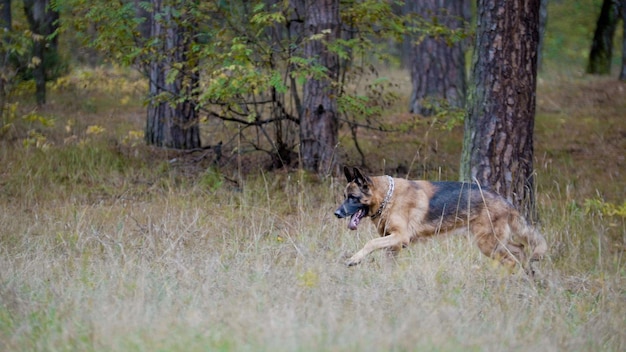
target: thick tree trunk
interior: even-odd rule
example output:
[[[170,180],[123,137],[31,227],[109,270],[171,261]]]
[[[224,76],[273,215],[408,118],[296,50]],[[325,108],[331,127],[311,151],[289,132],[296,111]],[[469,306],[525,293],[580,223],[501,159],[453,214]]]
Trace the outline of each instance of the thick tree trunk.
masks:
[[[548,0],[540,0],[539,28],[539,40],[537,52],[537,68],[539,72],[542,68],[543,56],[543,51],[545,32],[548,20]]]
[[[33,51],[32,53],[35,64],[32,72],[36,87],[36,100],[39,105],[45,104],[46,100],[46,70],[50,64],[54,61],[53,57],[57,55],[57,39],[48,39],[54,32],[58,26],[59,13],[53,10],[50,6],[50,0],[24,0],[24,9],[32,32],[40,37],[33,41]]]
[[[597,22],[588,62],[587,73],[594,74],[610,74],[612,53],[612,43],[619,15],[618,6],[618,0],[604,0],[600,14]]]
[[[533,160],[533,130],[534,126],[539,10],[539,0],[479,0],[476,42],[473,58],[472,78],[465,122],[465,131],[461,169],[461,180],[478,182],[482,186],[490,188],[506,198],[532,220],[536,220],[534,189]]]
[[[326,43],[331,42],[339,37],[339,0],[313,0],[308,3],[305,21],[305,38],[308,38],[304,47],[305,56],[313,61],[313,65],[319,65],[326,69],[325,73],[312,75],[306,82],[303,89],[303,111],[300,123],[300,150],[303,169],[321,174],[333,173],[337,162],[335,150],[338,139],[337,95],[338,93],[336,85],[339,67],[339,60],[338,55],[328,50]],[[313,37],[323,35],[323,39],[311,38]]]
[[[464,108],[467,88],[465,57],[465,42],[449,43],[445,38],[428,36],[419,43],[414,43],[417,38],[413,38],[410,46],[412,61],[411,65],[412,91],[409,106],[410,112],[427,116],[433,114],[435,108],[445,100],[450,107]],[[465,21],[470,18],[469,0],[419,0],[419,1],[406,1],[407,12],[414,12],[429,22],[436,22],[442,24],[451,29],[457,29],[463,27]]]
[[[193,35],[188,28],[183,28],[177,23],[179,19],[173,16],[171,7],[163,6],[163,0],[152,0],[153,9],[151,23],[151,37],[159,38],[162,45],[161,52],[156,54],[149,65],[149,100],[145,136],[146,144],[179,149],[193,149],[201,146],[198,117],[194,102],[191,98],[198,83],[198,76],[189,69],[191,65],[186,58],[186,53],[189,49]],[[168,78],[178,66],[178,73],[173,80]]]

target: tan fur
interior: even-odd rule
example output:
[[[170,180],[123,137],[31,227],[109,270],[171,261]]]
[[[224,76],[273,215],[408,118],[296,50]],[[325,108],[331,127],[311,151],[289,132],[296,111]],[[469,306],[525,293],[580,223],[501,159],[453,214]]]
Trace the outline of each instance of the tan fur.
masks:
[[[435,185],[428,181],[411,181],[394,177],[395,188],[392,196],[379,217],[371,219],[381,237],[370,240],[365,246],[347,261],[348,266],[357,264],[372,251],[385,248],[390,250],[395,254],[411,242],[419,239],[446,233],[465,228],[474,235],[475,242],[482,253],[510,268],[520,265],[532,274],[530,262],[541,258],[547,250],[547,245],[543,236],[528,224],[518,211],[503,198],[491,192],[476,190],[471,192],[479,192],[483,202],[481,208],[472,206],[467,214],[442,216],[435,219],[428,219],[429,203],[435,192]],[[369,205],[369,216],[374,215],[381,205],[389,188],[388,177],[367,177],[369,184],[365,187],[355,182],[349,182],[346,188],[345,196],[352,195],[360,198],[360,203]]]

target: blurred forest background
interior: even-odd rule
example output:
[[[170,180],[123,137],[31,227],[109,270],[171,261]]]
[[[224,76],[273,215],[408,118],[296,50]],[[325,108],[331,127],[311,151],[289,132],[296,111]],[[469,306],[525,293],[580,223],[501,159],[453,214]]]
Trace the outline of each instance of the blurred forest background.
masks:
[[[4,1],[2,6],[4,31],[0,105],[2,117],[0,128],[3,139],[20,139],[26,143],[60,145],[42,127],[81,124],[81,118],[52,111],[58,106],[89,104],[87,110],[128,106],[123,112],[134,118],[88,123],[89,131],[118,130],[125,139],[143,140],[147,144],[196,153],[193,159],[209,161],[219,167],[236,167],[239,174],[262,167],[269,170],[300,167],[323,175],[336,174],[337,164],[352,164],[385,172],[396,169],[399,174],[407,174],[417,161],[415,151],[425,144],[416,127],[451,131],[462,124],[475,25],[475,5],[460,1],[458,8],[438,9],[433,5],[396,2],[356,1],[341,2],[339,14],[343,28],[330,47],[338,66],[335,73],[309,57],[310,42],[323,41],[324,32],[308,37],[303,30],[305,1],[213,1],[178,3],[174,1],[98,1],[60,0]],[[542,1],[541,19],[539,90],[542,84],[585,77],[585,73],[626,77],[622,49],[621,2],[616,0],[590,1]],[[335,91],[328,124],[337,126],[315,126],[305,114],[312,98],[310,81],[325,81]],[[446,83],[448,73],[437,72],[437,65],[428,64],[427,71],[420,70],[432,56],[442,61],[458,53],[438,51],[430,41],[458,50],[460,62],[443,66],[452,72],[457,64],[465,68],[460,82]],[[92,93],[113,76],[114,91],[97,98]],[[414,144],[409,153],[400,153],[393,141],[399,138]],[[328,137],[332,150],[328,152],[306,141]],[[75,136],[76,128],[66,127],[65,144]],[[441,83],[448,93],[433,94]],[[434,75],[424,84],[419,76]],[[384,155],[385,166],[376,165]]]

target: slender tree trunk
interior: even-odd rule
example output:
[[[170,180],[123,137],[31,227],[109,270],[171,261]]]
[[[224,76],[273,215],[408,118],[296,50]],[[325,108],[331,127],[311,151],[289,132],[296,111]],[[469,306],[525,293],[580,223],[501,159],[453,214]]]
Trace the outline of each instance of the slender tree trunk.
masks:
[[[416,43],[417,38],[413,38],[410,47],[412,61],[411,66],[412,92],[409,105],[410,112],[427,116],[433,114],[444,99],[450,107],[463,108],[465,104],[467,88],[465,50],[465,42],[450,43],[446,38],[427,36],[420,43]],[[414,12],[429,22],[436,22],[452,29],[462,28],[470,16],[469,0],[414,0],[406,2],[407,12]]]
[[[33,77],[35,81],[36,89],[36,100],[39,105],[45,104],[46,100],[46,82],[47,78],[46,71],[48,67],[52,65],[57,54],[57,41],[56,37],[52,39],[48,38],[58,27],[59,13],[53,10],[50,6],[51,4],[49,0],[24,0],[24,9],[32,32],[39,36],[33,42],[33,61],[35,64],[33,70]]]
[[[539,10],[539,0],[478,0],[478,21],[469,98],[465,123],[465,131],[461,169],[461,179],[467,181],[474,181],[497,192],[506,198],[532,220],[536,220],[534,189],[533,160],[533,130],[534,126]]]
[[[622,18],[622,69],[620,70],[619,79],[622,81],[626,81],[626,0],[621,0],[620,5],[620,15]]]
[[[612,53],[612,43],[619,16],[618,5],[618,0],[604,0],[600,14],[597,22],[588,62],[587,73],[594,74],[610,74]]]
[[[1,8],[0,27],[3,29],[10,29],[11,27],[12,18],[11,11],[11,0],[2,0],[0,3]]]
[[[338,139],[338,115],[336,98],[338,94],[336,82],[338,77],[339,65],[338,55],[329,50],[326,43],[336,40],[340,34],[339,0],[312,0],[308,2],[305,20],[305,38],[308,38],[304,47],[305,56],[313,61],[314,66],[322,66],[325,70],[324,74],[315,73],[305,82],[303,90],[303,111],[300,123],[300,150],[303,169],[321,174],[333,173],[337,162],[335,151]],[[322,38],[318,38],[321,34]]]
[[[288,38],[290,43],[294,43],[301,44],[304,31],[304,19],[306,15],[306,0],[289,0],[291,18],[288,19],[287,32]],[[290,93],[293,105],[298,114],[298,119],[301,120],[303,111],[301,98],[301,94],[298,90],[297,78],[293,75],[289,75],[290,85]],[[290,56],[302,56],[302,45],[295,45],[290,48]],[[295,69],[295,65],[291,64],[290,72]]]
[[[194,91],[198,84],[197,74],[192,72],[193,65],[187,59],[186,54],[190,47],[193,36],[189,28],[184,28],[178,23],[180,19],[173,16],[173,7],[165,5],[163,0],[152,0],[153,9],[151,21],[151,37],[160,39],[161,47],[149,64],[149,102],[145,136],[146,144],[179,149],[193,149],[201,146],[198,117],[193,98]],[[177,75],[171,70],[178,70]]]
[[[1,67],[0,68],[0,130],[3,126],[4,118],[4,108],[5,108],[7,92],[6,93],[7,85],[7,78],[9,75],[8,71],[9,57],[8,53],[0,50],[0,55],[2,55],[0,63]],[[0,26],[0,30],[10,31],[12,27],[11,4],[11,0],[3,0],[0,4],[2,7],[1,11]]]

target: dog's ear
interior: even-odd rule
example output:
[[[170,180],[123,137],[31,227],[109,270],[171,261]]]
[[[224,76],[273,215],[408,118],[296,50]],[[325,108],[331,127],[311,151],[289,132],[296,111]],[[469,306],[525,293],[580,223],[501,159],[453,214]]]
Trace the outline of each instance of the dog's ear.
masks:
[[[359,186],[364,188],[368,188],[368,186],[372,184],[372,182],[371,178],[363,174],[360,169],[356,168],[353,168],[354,174],[354,180]]]
[[[346,166],[344,166],[344,173],[347,180],[347,182],[352,182],[355,178],[355,177],[351,170]]]

